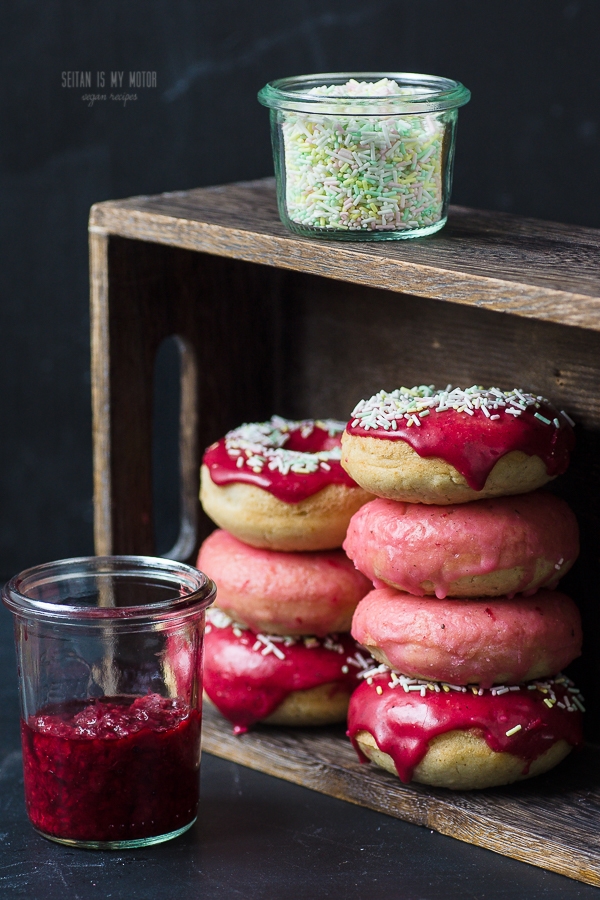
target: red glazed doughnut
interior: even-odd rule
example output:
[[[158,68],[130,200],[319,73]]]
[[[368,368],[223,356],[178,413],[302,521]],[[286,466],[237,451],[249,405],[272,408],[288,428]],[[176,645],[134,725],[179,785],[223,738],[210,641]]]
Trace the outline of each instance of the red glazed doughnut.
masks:
[[[330,635],[323,639],[312,637],[299,638],[257,634],[236,624],[221,609],[208,610],[204,657],[204,689],[207,696],[220,712],[234,724],[234,732],[240,733],[256,722],[291,725],[321,725],[345,720],[350,695],[358,683],[357,675],[367,664],[365,657],[349,635]]]
[[[369,759],[396,775],[404,782],[414,781],[454,789],[485,788],[509,783],[545,772],[563,759],[573,747],[582,744],[582,705],[579,693],[563,675],[538,684],[491,690],[452,689],[432,682],[418,684],[400,680],[395,674],[387,672],[368,679],[352,695],[348,716],[348,733],[362,760]]]
[[[218,584],[219,606],[233,618],[254,630],[279,635],[315,635],[323,637],[332,632],[349,632],[352,615],[359,601],[371,588],[369,581],[354,566],[341,550],[299,553],[288,553],[258,549],[244,544],[223,530],[216,530],[202,545],[196,566]]]
[[[487,390],[477,386],[463,390],[459,388],[436,391],[431,385],[379,393],[357,405],[343,437],[342,465],[355,481],[371,493],[391,499],[441,505],[466,502],[487,497],[525,493],[537,489],[566,470],[575,440],[567,413],[557,411],[546,399],[515,389],[506,393],[494,387]]]
[[[443,506],[412,504],[379,498],[363,506],[353,517],[343,547],[359,570],[369,577],[377,587],[388,585],[415,595],[435,594],[438,598],[502,596],[524,591],[533,591],[542,586],[554,587],[573,564],[579,551],[577,519],[564,501],[546,492],[540,492]]]
[[[371,497],[351,479],[340,465],[342,423],[331,420],[317,421],[289,421],[275,416],[268,422],[242,425],[208,448],[202,465],[200,498],[205,511],[218,525],[245,543],[261,548],[283,551],[305,551],[331,549],[341,546],[351,516]]]
[[[573,601],[562,593],[542,589],[531,597],[501,598],[480,601],[421,598],[387,588],[373,590],[359,604],[353,618],[352,636],[368,649],[377,660],[407,675],[462,685],[474,683],[487,687],[499,683],[513,684],[554,674],[580,655],[582,637],[579,611]]]

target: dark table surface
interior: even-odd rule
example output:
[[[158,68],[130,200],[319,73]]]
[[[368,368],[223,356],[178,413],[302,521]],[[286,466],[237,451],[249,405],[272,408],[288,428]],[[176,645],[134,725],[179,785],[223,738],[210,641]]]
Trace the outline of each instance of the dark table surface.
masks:
[[[191,830],[177,840],[141,850],[102,852],[69,849],[46,840],[32,831],[24,810],[15,666],[10,615],[1,608],[0,612],[0,896],[34,899],[86,900],[97,897],[130,900],[169,900],[176,898],[291,898],[346,900],[364,898],[367,887],[377,900],[465,900],[479,900],[563,898],[567,900],[600,898],[599,890],[368,810],[338,801],[205,754],[202,765],[202,798],[199,820]]]

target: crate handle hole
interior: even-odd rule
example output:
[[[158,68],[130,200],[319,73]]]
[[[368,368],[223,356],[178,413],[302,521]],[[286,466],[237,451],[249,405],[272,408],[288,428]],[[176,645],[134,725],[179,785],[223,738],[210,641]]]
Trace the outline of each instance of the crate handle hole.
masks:
[[[189,342],[176,334],[163,339],[155,355],[153,389],[152,473],[154,536],[158,555],[177,560],[195,562],[192,558],[196,548],[198,528],[198,500],[199,478],[197,458],[197,369],[195,353]]]

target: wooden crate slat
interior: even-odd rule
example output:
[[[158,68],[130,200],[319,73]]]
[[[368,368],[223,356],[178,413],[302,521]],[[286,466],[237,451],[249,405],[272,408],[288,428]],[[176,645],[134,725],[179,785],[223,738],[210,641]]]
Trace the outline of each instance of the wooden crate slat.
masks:
[[[476,845],[592,885],[600,886],[600,835],[597,827],[600,814],[600,750],[589,746],[563,763],[559,779],[558,772],[512,786],[485,791],[455,792],[413,784],[407,785],[375,766],[360,764],[352,747],[339,729],[283,729],[260,727],[241,736],[233,736],[230,724],[205,703],[203,718],[203,748],[206,752],[340,799],[373,809]]]
[[[99,204],[92,208],[90,223],[93,230],[298,271],[302,271],[350,282],[564,324],[600,330],[600,231],[452,207],[448,224],[440,233],[419,241],[366,243],[347,243],[301,238],[285,230],[277,217],[272,179],[255,182]]]

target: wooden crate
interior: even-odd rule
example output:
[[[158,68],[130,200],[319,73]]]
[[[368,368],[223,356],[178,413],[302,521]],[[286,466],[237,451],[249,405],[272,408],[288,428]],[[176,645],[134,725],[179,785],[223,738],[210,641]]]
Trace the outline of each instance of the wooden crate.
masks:
[[[600,622],[596,592],[600,559],[600,235],[598,231],[452,207],[448,226],[436,235],[419,241],[351,244],[301,238],[286,231],[278,220],[272,179],[262,181],[97,204],[90,218],[96,553],[153,553],[152,468],[152,389],[156,351],[166,337],[177,335],[182,353],[181,451],[182,521],[174,556],[193,561],[200,541],[212,527],[198,506],[198,471],[203,448],[243,421],[263,420],[275,412],[288,417],[347,417],[357,400],[379,389],[417,383],[516,386],[549,396],[576,419],[578,444],[571,468],[553,487],[575,508],[582,530],[582,558],[561,585],[577,599],[584,619],[585,654],[572,670],[588,698],[588,749],[544,778],[509,788],[462,794],[402,785],[379,769],[359,767],[341,731],[262,729],[235,739],[215,714],[208,715],[203,742],[210,752],[342,798],[380,810],[592,884],[600,885],[600,752],[593,743],[600,734],[600,703],[592,688],[598,683]]]

